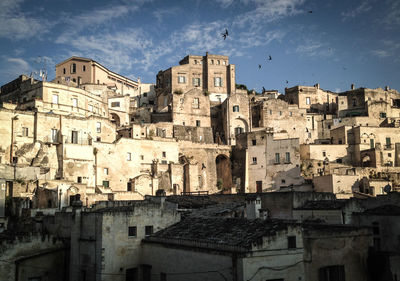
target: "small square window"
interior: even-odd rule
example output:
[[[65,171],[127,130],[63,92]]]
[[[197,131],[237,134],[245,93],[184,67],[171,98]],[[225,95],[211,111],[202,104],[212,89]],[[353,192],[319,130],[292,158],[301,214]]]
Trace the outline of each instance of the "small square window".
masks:
[[[107,175],[109,174],[109,172],[108,168],[104,168],[104,174]]]
[[[253,139],[252,142],[253,147],[255,144],[256,146],[257,141],[256,143],[256,139]]]
[[[149,236],[149,235],[153,234],[153,226],[145,226],[145,236]]]
[[[253,164],[257,164],[257,157],[254,157],[252,158]]]
[[[162,157],[166,157],[166,152],[164,150],[162,153]]]
[[[326,157],[326,152],[324,150],[322,153],[323,157]]]
[[[103,187],[105,188],[109,188],[109,181],[103,181]]]
[[[96,125],[96,131],[97,133],[101,133],[101,122],[97,122]]]
[[[126,160],[129,161],[131,161],[131,153],[129,152],[127,152],[127,156]]]
[[[196,120],[196,127],[200,127],[200,120]]]
[[[28,128],[27,127],[23,127],[22,130],[22,135],[25,137],[29,136],[28,135]]]
[[[137,237],[137,227],[135,226],[131,226],[129,227],[128,228],[128,235],[131,237]]]
[[[144,160],[144,155],[140,155],[140,159],[143,160]]]

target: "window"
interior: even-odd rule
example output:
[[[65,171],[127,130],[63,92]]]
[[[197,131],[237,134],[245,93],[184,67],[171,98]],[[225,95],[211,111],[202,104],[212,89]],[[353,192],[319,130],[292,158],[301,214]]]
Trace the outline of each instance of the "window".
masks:
[[[292,112],[289,112],[289,116],[292,116]]]
[[[217,60],[217,65],[220,65],[220,60]]]
[[[198,109],[199,107],[199,98],[194,98],[192,106],[192,108]]]
[[[212,64],[214,64],[214,60],[212,58],[211,63]]]
[[[392,156],[391,153],[388,153],[388,157],[391,157]]]
[[[22,127],[22,136],[27,137],[28,135],[28,128],[26,127]]]
[[[185,82],[186,84],[186,77],[184,76],[178,76],[178,83],[184,84]]]
[[[92,112],[93,112],[93,105],[89,105],[89,111]]]
[[[279,153],[275,153],[275,164],[279,164],[280,162],[280,154]]]
[[[140,159],[143,160],[144,160],[144,155],[140,155]]]
[[[67,69],[63,68],[63,74],[66,74],[66,70]]]
[[[353,99],[353,106],[356,106],[357,105],[356,100],[357,99]]]
[[[233,112],[239,112],[239,105],[235,105],[234,107],[233,105]]]
[[[103,187],[105,188],[109,188],[109,181],[103,181]]]
[[[166,157],[166,152],[164,150],[162,153],[162,157],[166,158],[164,157]]]
[[[53,95],[52,98],[52,103],[54,104],[58,104],[58,95]]]
[[[214,77],[214,86],[217,87],[222,87],[222,78],[220,77]]]
[[[51,138],[52,142],[58,142],[58,130],[56,129],[51,129]]]
[[[326,152],[324,150],[322,153],[323,157],[326,157]]]
[[[384,112],[380,112],[380,118],[386,118],[386,113]]]
[[[101,122],[96,122],[96,131],[97,133],[101,133]]]
[[[223,65],[226,65],[226,63],[227,62],[223,61]]]
[[[82,183],[82,177],[77,177],[77,183]]]
[[[285,163],[290,163],[290,152],[286,152],[285,155]]]
[[[331,266],[320,268],[319,269],[319,281],[345,281],[345,272],[344,265],[333,265],[335,266]]]
[[[252,164],[257,164],[257,157],[253,157],[252,160]]]
[[[161,272],[160,275],[160,281],[167,281],[167,277],[166,273]]]
[[[149,235],[153,234],[153,226],[145,226],[145,236],[149,236]]]
[[[127,182],[127,191],[132,191],[132,182]]]
[[[82,67],[83,72],[87,71],[86,70],[86,66],[84,64]]]
[[[128,236],[132,237],[136,237],[137,235],[137,227],[135,226],[132,226],[128,227]]]
[[[201,81],[200,78],[193,78],[192,83],[193,81],[193,86],[200,86]]]
[[[127,161],[131,161],[131,153],[129,152],[127,152],[127,156],[126,159]]]
[[[196,127],[200,127],[200,120],[196,120]]]
[[[240,134],[244,132],[244,129],[241,127],[236,127],[235,130],[235,135]]]
[[[309,105],[310,105],[311,101],[310,103],[310,97],[306,97],[306,104]]]
[[[78,143],[78,131],[72,131],[71,134],[71,143],[76,144]]]
[[[71,68],[71,73],[76,73],[76,64],[74,63],[72,63]]]
[[[120,107],[120,102],[112,102],[111,105],[111,107]]]
[[[257,141],[256,143],[256,139],[253,139],[252,142],[253,147],[255,144],[256,146]]]
[[[282,111],[279,111],[279,115],[281,116],[282,115]]]
[[[281,179],[281,183],[284,184],[286,183],[286,180],[285,179]]]
[[[288,249],[293,249],[297,248],[296,243],[296,236],[289,236],[287,237],[288,243]]]
[[[72,101],[73,108],[74,107],[78,107],[78,99],[77,98],[73,98]]]
[[[96,137],[96,142],[101,142],[101,137],[96,136],[98,137]]]
[[[147,97],[147,92],[145,93],[143,93],[143,97]]]
[[[269,114],[272,115],[272,110],[269,110]]]
[[[108,168],[104,168],[103,171],[105,175],[108,175],[109,172]]]

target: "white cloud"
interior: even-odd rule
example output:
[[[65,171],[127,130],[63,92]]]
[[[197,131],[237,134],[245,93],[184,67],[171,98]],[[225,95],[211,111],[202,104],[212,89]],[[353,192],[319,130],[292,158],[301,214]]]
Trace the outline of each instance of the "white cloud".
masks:
[[[363,13],[367,12],[372,9],[372,6],[367,2],[369,1],[364,1],[356,8],[349,11],[343,12],[341,13],[342,17],[343,22],[344,21],[348,20],[353,19],[359,15]]]
[[[216,1],[222,8],[226,8],[232,5],[234,1],[235,0],[216,0]]]
[[[30,65],[27,61],[22,58],[18,57],[9,57],[3,56],[0,71],[0,76],[4,82],[5,83],[6,83],[15,79],[21,74],[25,74],[29,75],[32,71],[32,69]]]
[[[44,20],[40,20],[36,18],[31,17],[24,13],[20,11],[20,6],[23,1],[21,0],[2,0],[0,3],[0,37],[3,37],[15,40],[34,37],[40,34],[45,33],[49,30],[50,26],[48,21]]]
[[[249,24],[251,28],[255,27],[259,27],[263,22],[271,22],[283,18],[301,13],[303,11],[297,7],[301,6],[306,0],[245,0],[244,3],[255,5],[255,9],[250,11],[243,14],[238,15],[233,24],[243,27]]]
[[[180,8],[176,7],[170,7],[172,8],[164,9],[158,9],[153,12],[153,16],[157,19],[158,22],[162,22],[163,18],[166,17],[174,15],[179,13],[180,12]]]
[[[331,48],[328,45],[315,40],[308,40],[308,41],[296,47],[295,52],[296,53],[300,55],[312,57],[325,57],[332,56],[333,52]]]
[[[383,18],[383,22],[388,28],[392,28],[394,27],[398,28],[398,25],[400,25],[400,1],[396,0],[387,0],[386,2],[388,5],[388,11]]]

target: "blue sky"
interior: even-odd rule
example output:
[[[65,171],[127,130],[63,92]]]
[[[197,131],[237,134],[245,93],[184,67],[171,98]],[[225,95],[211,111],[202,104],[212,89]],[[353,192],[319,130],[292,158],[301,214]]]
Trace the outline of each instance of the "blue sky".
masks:
[[[54,78],[55,64],[73,55],[92,58],[114,71],[134,79],[139,76],[143,82],[153,83],[157,72],[176,64],[187,54],[205,55],[206,51],[216,54],[229,55],[231,63],[236,65],[237,82],[260,91],[263,86],[267,89],[276,89],[283,93],[286,86],[320,84],[323,89],[338,91],[348,90],[353,82],[357,87],[373,88],[387,86],[400,90],[400,0],[186,0],[182,1],[154,0],[87,1],[63,0],[0,0],[0,84],[4,84],[23,73],[28,74],[46,66],[50,79]],[[224,41],[220,34],[226,29],[230,32],[228,38]],[[270,54],[273,60],[266,61]]]

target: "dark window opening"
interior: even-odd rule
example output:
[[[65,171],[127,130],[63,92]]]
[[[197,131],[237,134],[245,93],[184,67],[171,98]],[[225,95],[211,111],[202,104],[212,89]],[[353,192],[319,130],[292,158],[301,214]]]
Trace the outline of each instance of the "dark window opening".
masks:
[[[319,269],[319,281],[345,281],[345,274],[344,265],[334,265],[336,266],[332,266],[324,267]]]
[[[131,237],[136,237],[137,235],[137,227],[135,226],[132,226],[128,227],[128,235]]]
[[[289,249],[293,249],[297,248],[296,243],[296,236],[289,236],[287,237],[288,243],[288,247]]]
[[[149,235],[153,234],[153,226],[145,226],[145,236],[149,236]]]

